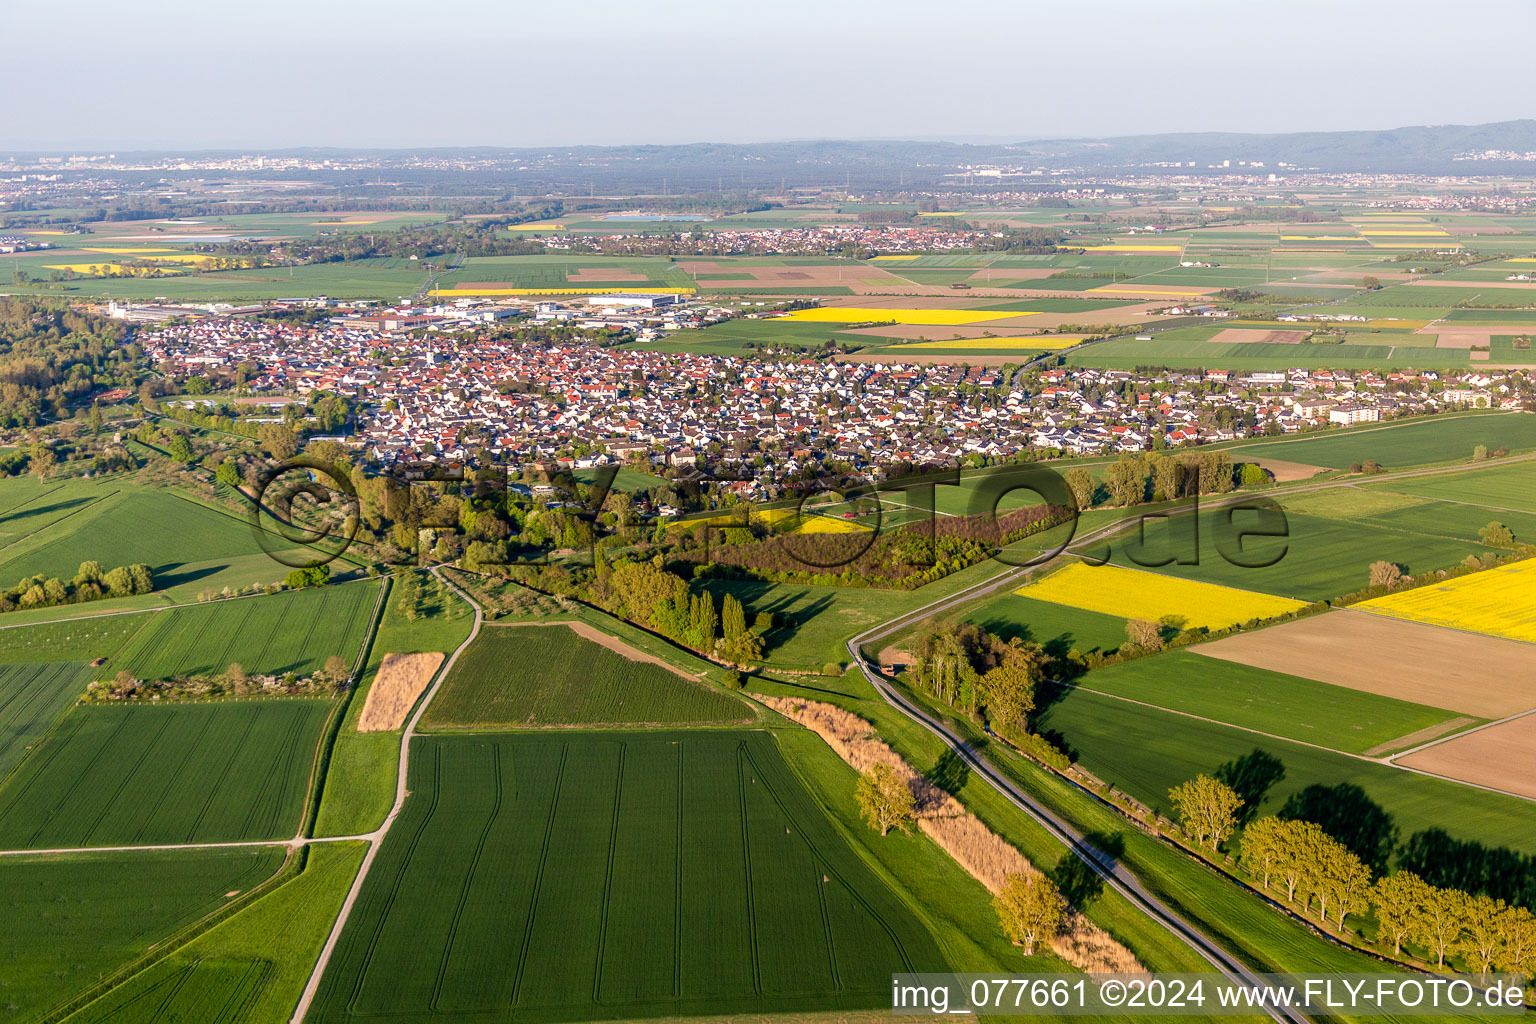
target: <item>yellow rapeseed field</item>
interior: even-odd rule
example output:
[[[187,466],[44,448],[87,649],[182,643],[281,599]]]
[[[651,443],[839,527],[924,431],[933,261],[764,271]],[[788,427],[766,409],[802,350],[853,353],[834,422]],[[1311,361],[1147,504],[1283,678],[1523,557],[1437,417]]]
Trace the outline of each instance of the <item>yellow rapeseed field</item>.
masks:
[[[904,261],[920,259],[921,255],[886,254],[888,255],[877,255],[873,257],[873,261]]]
[[[1208,627],[1215,630],[1254,618],[1267,618],[1305,607],[1304,602],[1107,564],[1101,566],[1073,563],[1038,582],[1019,589],[1016,593],[1030,598],[1130,619],[1137,618],[1157,621],[1168,615],[1182,616],[1184,628]]]
[[[46,265],[46,269],[59,270],[68,270],[83,274],[90,274],[99,272],[114,273],[126,272],[126,267],[105,259],[94,263],[87,262],[53,265]]]
[[[852,533],[869,531],[870,527],[851,520],[819,515],[811,515],[802,519],[792,532],[799,534]]]
[[[1001,310],[984,310],[839,307],[820,307],[793,311],[780,319],[795,322],[839,323],[894,322],[898,324],[933,326],[962,325],[1008,318],[1031,316],[1038,313]]]
[[[1362,602],[1354,607],[1374,613],[1423,623],[1536,643],[1536,560],[1526,560],[1504,566]]]

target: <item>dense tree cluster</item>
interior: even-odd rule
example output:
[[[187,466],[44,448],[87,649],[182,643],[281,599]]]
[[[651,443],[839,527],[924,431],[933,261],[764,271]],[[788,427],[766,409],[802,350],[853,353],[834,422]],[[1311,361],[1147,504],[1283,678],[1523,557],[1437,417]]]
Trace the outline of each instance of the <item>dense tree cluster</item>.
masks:
[[[104,570],[99,561],[82,562],[74,577],[68,581],[40,574],[24,578],[12,587],[0,591],[0,613],[16,610],[87,602],[109,597],[124,597],[148,593],[154,590],[154,574],[148,565],[139,563]]]
[[[123,344],[127,333],[121,323],[78,314],[60,303],[25,299],[0,299],[0,427],[35,426],[47,418],[67,418],[69,406],[105,386],[131,386],[142,377],[145,367],[137,346]]]

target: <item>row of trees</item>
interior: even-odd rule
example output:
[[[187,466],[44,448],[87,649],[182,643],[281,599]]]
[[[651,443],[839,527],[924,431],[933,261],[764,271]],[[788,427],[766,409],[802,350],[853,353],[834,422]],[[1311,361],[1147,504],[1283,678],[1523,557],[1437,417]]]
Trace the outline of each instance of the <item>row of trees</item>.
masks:
[[[1300,818],[1270,817],[1261,817],[1246,824],[1239,841],[1240,863],[1265,889],[1283,891],[1286,903],[1299,904],[1304,915],[1315,910],[1320,921],[1332,921],[1342,930],[1346,916],[1374,911],[1379,945],[1390,942],[1394,954],[1401,954],[1405,942],[1414,942],[1444,968],[1447,954],[1462,954],[1468,966],[1484,973],[1495,968],[1526,975],[1536,968],[1536,918],[1529,909],[1486,895],[1433,886],[1411,871],[1401,870],[1373,880],[1371,868],[1354,852],[1317,823]],[[1215,851],[1236,831],[1244,804],[1242,797],[1222,781],[1203,774],[1169,790],[1184,830],[1200,845]]]
[[[13,587],[0,592],[0,613],[16,610],[86,602],[109,597],[123,597],[149,593],[154,589],[154,575],[148,564],[138,563],[104,570],[100,562],[91,560],[82,563],[73,578],[68,581],[40,574],[24,578]]]
[[[1269,475],[1258,464],[1234,463],[1230,454],[1223,450],[1184,450],[1171,455],[1156,450],[1134,454],[1127,453],[1106,467],[1101,485],[1086,468],[1072,467],[1062,474],[1080,510],[1103,502],[1124,506],[1209,494],[1227,494],[1239,486],[1258,486],[1269,482]]]
[[[156,680],[140,680],[127,670],[118,671],[112,680],[92,682],[84,698],[91,701],[206,699],[218,697],[281,694],[292,695],[322,694],[343,689],[350,681],[350,670],[347,660],[340,655],[331,655],[320,671],[304,676],[291,672],[284,674],[249,674],[238,661],[231,663],[223,673],[182,675]]]

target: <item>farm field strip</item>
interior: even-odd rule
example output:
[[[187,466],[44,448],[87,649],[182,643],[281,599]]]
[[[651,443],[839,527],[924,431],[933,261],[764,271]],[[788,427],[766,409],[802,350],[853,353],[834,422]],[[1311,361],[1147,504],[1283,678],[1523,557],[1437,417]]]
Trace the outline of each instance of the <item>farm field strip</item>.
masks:
[[[211,842],[289,837],[298,829],[300,810],[322,725],[332,706],[331,701],[310,699],[267,699],[255,701],[121,706],[80,706],[73,709],[0,788],[0,847],[13,849]]]
[[[465,729],[564,726],[741,723],[754,717],[746,705],[736,698],[696,680],[685,679],[666,667],[631,660],[575,633],[563,623],[491,626],[485,627],[447,678],[423,719],[423,729]]]
[[[1128,661],[1091,671],[1076,684],[1104,695],[1128,698],[1163,708],[1353,754],[1361,754],[1380,745],[1457,718],[1452,712],[1386,696],[1312,680],[1267,667],[1240,665],[1197,656],[1198,647]]]
[[[381,1019],[404,1008],[426,1020],[494,1012],[542,1020],[784,1010],[873,1008],[888,997],[889,971],[944,962],[929,934],[840,838],[784,762],[770,733],[578,734],[423,739],[400,832],[387,839],[314,1003],[311,1021]],[[508,968],[488,974],[478,966],[490,961]]]
[[[1356,607],[1331,611],[1190,647],[1190,651],[1201,656],[1257,668],[1282,664],[1291,675],[1483,719],[1498,719],[1536,707],[1536,693],[1523,681],[1536,676],[1536,647],[1501,638],[1452,632],[1407,620],[1367,614]],[[1369,660],[1359,657],[1364,651],[1373,652]]]
[[[226,600],[159,610],[145,629],[110,661],[104,672],[129,671],[140,679],[165,679],[179,675],[219,673],[236,661],[249,673],[312,673],[319,670],[330,655],[340,655],[350,663],[362,640],[379,586],[355,582],[268,595]]]
[[[81,662],[52,662],[48,663],[17,663],[0,666],[0,781],[5,778],[84,690],[89,678],[89,665]]]

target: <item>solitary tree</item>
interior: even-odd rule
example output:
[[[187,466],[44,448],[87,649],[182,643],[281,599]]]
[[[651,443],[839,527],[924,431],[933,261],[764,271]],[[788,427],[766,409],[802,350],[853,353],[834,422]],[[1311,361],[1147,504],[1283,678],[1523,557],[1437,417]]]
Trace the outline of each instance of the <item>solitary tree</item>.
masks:
[[[1127,621],[1126,631],[1129,642],[1139,648],[1153,651],[1163,648],[1162,628],[1160,623],[1146,619],[1131,619]]]
[[[1096,488],[1096,484],[1088,470],[1080,467],[1075,467],[1065,471],[1064,480],[1071,491],[1077,508],[1082,511],[1091,507]]]
[[[1512,531],[1505,525],[1496,521],[1489,523],[1479,530],[1480,537],[1485,545],[1492,547],[1513,547],[1514,539]]]
[[[1369,568],[1369,585],[1374,588],[1394,589],[1403,579],[1402,569],[1394,563],[1383,561],[1375,561]]]
[[[226,680],[233,686],[243,686],[248,680],[248,676],[242,665],[238,662],[231,662],[225,672]]]
[[[914,811],[915,799],[908,783],[891,765],[882,762],[873,765],[861,775],[856,787],[856,797],[867,822],[884,836],[895,826],[906,832]]]
[[[1022,945],[1026,956],[1034,955],[1036,944],[1040,939],[1053,937],[1059,928],[1064,908],[1060,891],[1052,880],[1042,875],[1029,876],[1019,873],[1010,873],[1005,878],[1002,886],[994,897],[993,903],[1005,932],[1014,943]]]
[[[1230,835],[1236,826],[1236,812],[1242,805],[1242,799],[1231,787],[1207,775],[1201,774],[1169,791],[1170,798],[1178,810],[1184,828],[1195,836],[1197,843],[1206,844],[1214,849]]]
[[[344,681],[349,675],[349,665],[341,655],[333,654],[326,661],[324,667],[324,675],[334,683],[338,684]]]

